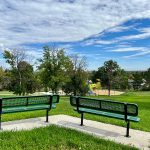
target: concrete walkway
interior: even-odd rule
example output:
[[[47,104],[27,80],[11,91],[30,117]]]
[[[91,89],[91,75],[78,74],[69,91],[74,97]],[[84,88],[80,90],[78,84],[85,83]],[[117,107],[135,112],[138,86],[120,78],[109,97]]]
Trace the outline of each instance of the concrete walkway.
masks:
[[[29,130],[34,128],[47,126],[51,124],[53,124],[64,127],[75,129],[79,131],[85,132],[102,138],[111,140],[115,142],[134,146],[143,150],[150,150],[150,133],[137,130],[130,129],[130,133],[131,137],[129,138],[124,137],[126,130],[124,127],[121,127],[113,125],[103,123],[95,121],[88,120],[84,119],[84,126],[80,126],[80,118],[64,115],[56,115],[54,116],[49,116],[49,123],[46,123],[45,121],[45,117],[36,118],[28,119],[21,120],[15,121],[6,122],[2,123],[2,129],[4,129],[0,131],[11,130]]]

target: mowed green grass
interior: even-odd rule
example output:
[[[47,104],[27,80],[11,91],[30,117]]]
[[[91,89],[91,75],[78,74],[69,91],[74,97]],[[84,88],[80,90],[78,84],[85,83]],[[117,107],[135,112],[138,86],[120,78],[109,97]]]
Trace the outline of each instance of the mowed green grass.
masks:
[[[49,126],[44,128],[40,128],[34,129],[30,131],[19,131],[15,132],[11,131],[7,132],[1,132],[0,135],[0,142],[1,140],[0,146],[0,150],[97,150],[132,150],[136,150],[136,148],[123,145],[114,143],[114,142],[109,141],[105,140],[86,134],[73,130],[59,127],[52,125],[54,126]]]
[[[140,119],[141,119],[139,123],[135,123],[133,121],[131,124],[131,128],[150,132],[150,92],[129,92],[119,96],[110,96],[112,97],[104,96],[98,96],[93,98],[97,98],[112,99],[118,101],[134,103],[138,104],[139,108],[139,115]],[[50,115],[62,114],[69,115],[79,117],[81,116],[76,112],[74,111],[72,106],[71,106],[69,101],[69,97],[62,97],[60,98],[60,102],[61,103],[57,104],[57,108],[52,110],[49,114]],[[33,112],[28,112],[9,114],[2,115],[2,121],[19,120],[19,119],[32,118],[36,117],[45,116],[45,111],[31,111]],[[118,125],[121,126],[126,126],[125,122],[121,120],[99,116],[97,115],[86,114],[85,113],[84,118],[101,122]],[[9,96],[7,95],[2,95],[5,96]]]
[[[9,96],[14,95],[13,92],[5,91],[0,91],[0,97],[5,96]]]

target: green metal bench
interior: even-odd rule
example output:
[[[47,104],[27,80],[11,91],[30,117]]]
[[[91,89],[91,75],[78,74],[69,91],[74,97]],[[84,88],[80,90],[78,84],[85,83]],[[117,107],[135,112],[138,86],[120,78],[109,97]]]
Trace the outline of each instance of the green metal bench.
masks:
[[[124,120],[127,124],[126,137],[129,137],[129,135],[130,121],[135,122],[139,122],[140,118],[136,117],[138,116],[138,108],[137,104],[121,102],[119,102],[111,100],[98,99],[88,98],[83,97],[71,96],[70,99],[70,104],[75,107],[74,110],[81,114],[81,127],[83,124],[83,114],[86,113],[94,114],[103,116],[108,117]]]
[[[1,128],[1,118],[2,114],[14,113],[19,112],[31,111],[40,110],[46,110],[46,122],[48,122],[48,115],[49,111],[53,108],[56,108],[56,105],[59,101],[59,95],[41,95],[39,96],[28,96],[16,97],[12,97],[0,98],[0,130]]]

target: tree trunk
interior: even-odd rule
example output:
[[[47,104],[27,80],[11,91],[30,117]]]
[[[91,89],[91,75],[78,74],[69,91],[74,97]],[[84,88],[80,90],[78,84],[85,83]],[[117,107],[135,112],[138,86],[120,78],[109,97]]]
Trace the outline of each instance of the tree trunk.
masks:
[[[22,95],[22,79],[21,74],[18,68],[19,80],[19,89],[20,87],[19,95]]]
[[[111,96],[110,92],[111,90],[111,86],[109,82],[108,87],[108,96]]]
[[[73,93],[74,93],[74,95],[75,97],[77,93],[75,89]]]

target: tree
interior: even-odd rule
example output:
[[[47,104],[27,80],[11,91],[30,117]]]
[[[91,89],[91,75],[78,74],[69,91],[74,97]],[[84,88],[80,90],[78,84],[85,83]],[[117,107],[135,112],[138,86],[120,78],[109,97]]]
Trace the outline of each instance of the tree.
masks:
[[[117,75],[114,77],[113,83],[112,87],[116,89],[119,89],[124,90],[128,89],[128,75],[126,71],[122,69],[118,69]]]
[[[150,68],[148,68],[148,69],[145,73],[145,78],[147,83],[146,84],[146,88],[144,89],[149,90],[150,90]]]
[[[4,87],[5,79],[4,81],[6,74],[5,70],[1,67],[0,68],[0,89],[1,91]]]
[[[10,79],[9,88],[9,90],[14,92],[15,94],[24,95],[29,93],[33,93],[35,91],[34,82],[35,82],[34,77],[33,67],[26,61],[25,60],[26,56],[25,51],[16,49],[14,49],[9,51],[7,50],[4,51],[3,56],[6,60],[6,61],[11,67],[9,75]]]
[[[73,66],[72,67],[69,74],[71,80],[66,83],[63,88],[64,92],[69,94],[72,93],[75,95],[85,95],[88,91],[87,78],[88,80],[88,74],[86,70],[86,66],[87,66],[85,57],[80,57],[76,55],[73,55],[69,58],[71,58]]]
[[[104,66],[101,67],[100,68],[99,66],[98,71],[93,71],[94,75],[93,73],[92,81],[95,82],[96,82],[96,80],[98,77],[101,81],[101,86],[103,87],[107,87],[108,83],[108,79]]]
[[[43,56],[43,58],[39,60],[41,64],[40,64],[39,68],[41,79],[42,82],[45,88],[45,92],[46,90],[47,92],[48,88],[52,90],[53,93],[57,93],[59,89],[60,88],[69,80],[69,76],[68,75],[69,69],[72,65],[71,61],[69,57],[65,55],[65,53],[63,49],[57,49],[59,48],[45,46],[43,49],[44,49]]]
[[[36,89],[39,93],[44,87],[44,86],[41,80],[41,72],[38,70],[37,69],[34,73],[36,83],[35,81],[35,85]]]
[[[133,71],[133,76],[134,80],[133,85],[134,90],[138,90],[141,89],[142,85],[141,87],[142,81],[142,80],[144,77],[144,72],[138,71],[134,72]]]
[[[105,61],[103,66],[98,69],[100,74],[100,79],[102,80],[102,84],[106,83],[105,84],[108,88],[108,94],[110,97],[110,92],[112,85],[115,80],[114,80],[118,73],[120,69],[120,68],[116,61],[110,60],[109,61]]]

